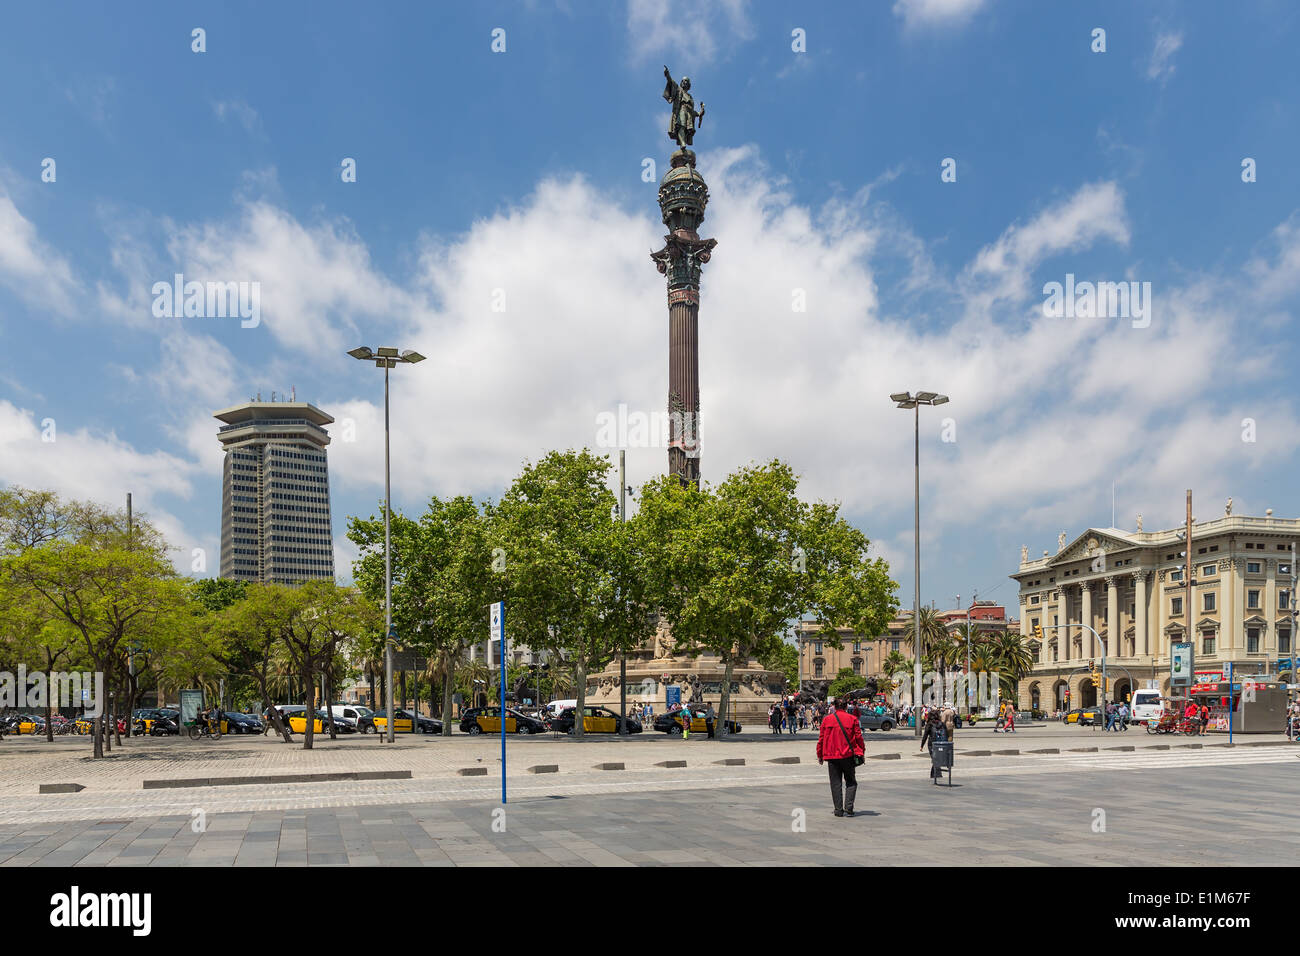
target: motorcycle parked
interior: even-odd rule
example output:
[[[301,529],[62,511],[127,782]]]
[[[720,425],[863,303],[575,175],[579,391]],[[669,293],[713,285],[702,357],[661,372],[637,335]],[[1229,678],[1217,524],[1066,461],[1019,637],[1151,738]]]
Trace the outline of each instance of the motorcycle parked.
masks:
[[[159,737],[177,735],[181,732],[175,719],[164,716],[152,718],[148,731],[148,736]],[[143,736],[147,733],[144,719],[137,719],[133,725],[133,736]]]

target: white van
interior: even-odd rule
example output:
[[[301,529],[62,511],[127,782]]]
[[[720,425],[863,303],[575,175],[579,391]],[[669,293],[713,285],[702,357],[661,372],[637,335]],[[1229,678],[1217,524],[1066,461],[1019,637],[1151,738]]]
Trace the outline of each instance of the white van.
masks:
[[[1164,708],[1162,697],[1159,690],[1146,689],[1133,691],[1131,699],[1131,722],[1141,723],[1158,720],[1162,713]]]
[[[571,708],[576,708],[577,704],[577,699],[567,699],[565,700],[553,700],[547,705],[550,709],[551,713],[558,716],[566,709]]]
[[[373,711],[366,707],[358,705],[342,704],[331,705],[330,710],[336,721],[342,718],[353,721],[357,731],[361,733],[374,733],[375,729],[373,721]]]

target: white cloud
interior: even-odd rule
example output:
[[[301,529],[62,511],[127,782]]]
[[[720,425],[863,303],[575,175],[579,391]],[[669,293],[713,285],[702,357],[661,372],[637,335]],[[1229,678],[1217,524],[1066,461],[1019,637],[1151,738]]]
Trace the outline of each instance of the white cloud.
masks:
[[[261,120],[257,111],[245,101],[237,99],[233,100],[219,101],[213,103],[213,110],[218,119],[225,123],[228,119],[239,123],[249,134],[255,134],[261,132]]]
[[[1175,67],[1171,60],[1183,43],[1183,33],[1162,32],[1157,35],[1150,60],[1147,69],[1147,78],[1158,81],[1163,85],[1175,73]]]
[[[38,237],[36,227],[20,213],[7,192],[0,185],[0,283],[10,288],[21,298],[38,309],[68,315],[74,313],[73,297],[79,287],[69,262]]]
[[[969,21],[985,4],[985,0],[896,0],[893,9],[895,15],[902,18],[906,27],[959,26]]]
[[[659,56],[682,59],[689,66],[717,57],[721,41],[745,40],[753,36],[753,29],[747,14],[748,0],[718,0],[708,3],[701,3],[694,0],[629,0],[627,23],[628,36],[635,62]],[[678,67],[674,77],[689,72]]]
[[[158,503],[161,495],[189,498],[197,468],[193,462],[163,451],[142,452],[112,433],[98,434],[65,419],[54,419],[52,425],[40,414],[0,399],[0,483],[53,490],[70,499],[93,500],[112,508],[124,507],[126,494],[131,491],[135,508],[147,513],[171,544],[179,549],[176,558],[178,568],[188,574],[190,548],[198,546],[181,519]]]
[[[1021,298],[1029,291],[1028,284],[1031,270],[1048,257],[1062,252],[1082,249],[1104,238],[1127,247],[1130,236],[1123,194],[1114,181],[1085,185],[1068,198],[1044,210],[1028,223],[1009,227],[997,241],[981,250],[963,276],[972,300],[985,309],[1000,300]]]
[[[356,344],[362,323],[411,313],[416,303],[372,267],[368,250],[345,220],[307,226],[266,201],[242,202],[240,221],[172,227],[168,251],[187,280],[260,283],[261,328],[250,329],[248,334],[271,334],[283,345],[318,355],[337,354]],[[169,282],[170,274],[157,278]]]

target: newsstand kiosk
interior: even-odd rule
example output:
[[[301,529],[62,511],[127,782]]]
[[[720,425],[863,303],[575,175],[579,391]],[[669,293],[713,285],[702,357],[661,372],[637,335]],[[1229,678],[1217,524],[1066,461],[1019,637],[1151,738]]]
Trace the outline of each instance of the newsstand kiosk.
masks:
[[[1210,709],[1209,730],[1227,733],[1229,729],[1229,706],[1233,709],[1231,720],[1233,733],[1275,733],[1285,730],[1287,701],[1286,684],[1265,678],[1247,675],[1235,676],[1231,685],[1225,680],[1198,683],[1191,686],[1190,691],[1193,702],[1198,706],[1205,704]]]

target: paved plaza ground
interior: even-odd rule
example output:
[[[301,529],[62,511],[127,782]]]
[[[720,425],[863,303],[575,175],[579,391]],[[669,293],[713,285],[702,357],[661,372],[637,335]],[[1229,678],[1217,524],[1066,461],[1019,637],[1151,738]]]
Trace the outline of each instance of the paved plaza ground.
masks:
[[[371,736],[320,742],[311,752],[263,737],[203,741],[148,739],[130,741],[104,761],[89,759],[86,739],[0,741],[0,865],[342,865],[899,863],[1046,865],[1068,863],[1114,865],[1292,864],[1300,853],[1300,814],[1295,797],[1300,747],[1279,735],[1197,739],[1114,733],[1048,724],[1005,735],[979,729],[959,734],[953,787],[931,785],[926,761],[910,733],[870,734],[855,819],[832,818],[824,770],[816,765],[812,734],[780,737],[749,731],[726,742],[645,735],[630,739],[509,738],[509,804],[500,812],[499,738],[401,738],[391,746]],[[410,778],[144,789],[144,780],[184,781],[357,770],[410,772]],[[39,794],[40,783],[78,782],[80,793]],[[461,776],[465,768],[487,769],[485,775]],[[528,767],[556,767],[558,772],[528,773]],[[686,767],[657,766],[684,759]]]

